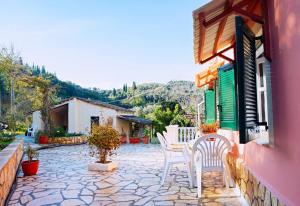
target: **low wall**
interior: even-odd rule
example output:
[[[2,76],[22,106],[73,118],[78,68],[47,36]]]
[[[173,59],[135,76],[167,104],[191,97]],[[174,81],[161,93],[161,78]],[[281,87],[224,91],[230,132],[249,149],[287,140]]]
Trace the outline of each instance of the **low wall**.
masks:
[[[85,136],[75,136],[71,137],[56,137],[48,138],[48,144],[61,144],[65,145],[70,144],[79,144],[86,143],[87,141],[87,137]]]
[[[15,179],[16,174],[18,167],[23,155],[23,144],[24,146],[23,140],[15,140],[4,149],[0,152],[0,205],[3,206],[7,197],[9,194],[12,185]]]
[[[229,164],[231,174],[236,184],[239,188],[243,196],[247,202],[250,206],[284,206],[285,204],[281,202],[278,198],[274,196],[267,187],[254,176],[245,166],[242,159],[236,159],[232,154],[228,154],[227,156],[227,160]]]

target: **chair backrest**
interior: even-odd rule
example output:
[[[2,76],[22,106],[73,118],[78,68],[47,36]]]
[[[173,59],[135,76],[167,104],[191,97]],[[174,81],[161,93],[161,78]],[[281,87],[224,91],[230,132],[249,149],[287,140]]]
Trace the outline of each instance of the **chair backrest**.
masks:
[[[165,150],[167,147],[167,142],[164,136],[159,133],[157,133],[157,136],[163,150]]]
[[[202,167],[206,168],[211,167],[222,167],[223,169],[223,160],[226,156],[227,152],[231,149],[231,145],[229,141],[226,137],[216,134],[209,134],[203,136],[196,140],[193,146],[192,154],[192,158],[195,158],[195,155],[197,155],[197,160],[195,161],[201,161]]]

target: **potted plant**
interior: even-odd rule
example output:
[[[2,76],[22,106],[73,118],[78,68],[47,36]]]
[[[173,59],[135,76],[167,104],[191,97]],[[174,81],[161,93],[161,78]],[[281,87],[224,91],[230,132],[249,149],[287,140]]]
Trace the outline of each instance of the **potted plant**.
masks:
[[[144,144],[148,144],[149,142],[149,137],[148,136],[144,136],[143,138],[142,136],[142,140]]]
[[[95,171],[110,171],[116,168],[117,164],[113,162],[107,160],[108,155],[111,155],[113,150],[117,149],[120,145],[119,133],[113,128],[111,126],[107,125],[106,124],[105,126],[93,124],[91,134],[87,137],[87,142],[91,150],[91,155],[97,157],[97,162],[88,164],[88,170]]]
[[[122,127],[122,132],[120,136],[120,140],[121,144],[125,144],[127,141],[127,136]]]
[[[37,175],[36,174],[38,170],[39,164],[38,156],[38,152],[34,149],[28,144],[27,149],[26,147],[25,153],[27,156],[27,160],[22,162],[21,164],[22,166],[22,170],[25,176]]]
[[[130,144],[136,144],[140,143],[140,138],[138,137],[130,137],[129,140]]]
[[[41,144],[48,144],[48,138],[49,138],[47,133],[42,131],[40,131],[40,133],[39,131],[37,135],[38,137],[38,143]]]
[[[219,126],[218,122],[213,122],[215,123],[208,124],[210,123],[202,124],[200,130],[201,130],[203,134],[211,134],[216,133],[219,127]],[[215,138],[211,138],[212,142],[214,139]]]

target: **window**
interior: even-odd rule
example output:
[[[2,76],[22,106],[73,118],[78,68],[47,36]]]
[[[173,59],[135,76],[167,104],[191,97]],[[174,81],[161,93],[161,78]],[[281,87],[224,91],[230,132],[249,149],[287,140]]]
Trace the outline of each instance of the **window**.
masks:
[[[246,143],[253,140],[260,144],[268,144],[272,143],[270,136],[272,136],[272,105],[270,69],[270,65],[266,59],[262,57],[257,59],[257,57],[262,56],[262,50],[256,48],[257,44],[255,35],[247,27],[242,18],[238,16],[236,19],[236,71],[238,103],[238,119],[239,125],[240,143]]]
[[[99,116],[91,116],[90,120],[91,118],[91,129],[93,125],[93,124],[98,125],[99,125]]]
[[[263,60],[258,61],[257,59],[257,94],[258,110],[259,122],[268,122],[267,111],[267,102],[266,85],[266,74]]]

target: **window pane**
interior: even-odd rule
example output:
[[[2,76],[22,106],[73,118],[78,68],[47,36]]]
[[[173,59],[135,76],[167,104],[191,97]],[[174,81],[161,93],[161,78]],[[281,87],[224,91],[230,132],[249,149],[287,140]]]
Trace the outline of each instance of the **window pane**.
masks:
[[[264,87],[264,81],[263,74],[264,76],[263,71],[263,64],[259,64],[259,77],[260,81],[259,79],[260,83],[260,87]]]
[[[261,92],[261,112],[262,122],[266,122],[266,118],[265,103],[265,97],[264,92]]]

